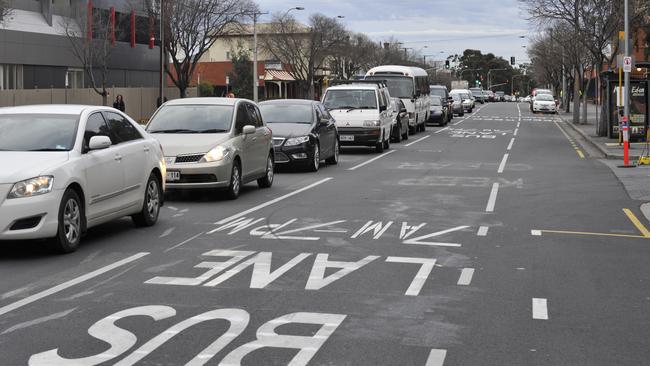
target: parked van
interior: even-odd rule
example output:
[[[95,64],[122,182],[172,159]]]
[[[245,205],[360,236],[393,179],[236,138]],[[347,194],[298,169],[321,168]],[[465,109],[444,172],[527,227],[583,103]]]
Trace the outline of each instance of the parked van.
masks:
[[[409,118],[409,125],[411,134],[425,130],[425,124],[429,117],[430,109],[428,75],[424,69],[414,67],[391,65],[385,65],[372,68],[366,73],[365,80],[385,80],[391,96],[400,98],[406,106]]]
[[[390,147],[390,139],[393,121],[393,112],[390,106],[390,96],[387,85],[381,81],[367,81],[363,80],[330,87],[325,91],[322,102],[332,116],[336,121],[336,125],[339,131],[339,138],[341,146],[366,146],[375,147],[378,152],[382,152]]]

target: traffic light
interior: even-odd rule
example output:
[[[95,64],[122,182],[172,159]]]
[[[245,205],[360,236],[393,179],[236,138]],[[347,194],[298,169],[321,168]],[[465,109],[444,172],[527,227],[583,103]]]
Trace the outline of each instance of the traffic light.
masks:
[[[515,59],[515,58],[513,55],[510,59],[510,63],[511,65],[515,65],[516,64]]]
[[[450,62],[449,60],[445,60],[445,68],[448,69],[450,68]]]

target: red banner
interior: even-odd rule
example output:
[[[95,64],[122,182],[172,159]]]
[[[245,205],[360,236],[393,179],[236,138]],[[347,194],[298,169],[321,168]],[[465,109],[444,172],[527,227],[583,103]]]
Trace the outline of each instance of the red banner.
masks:
[[[87,33],[88,41],[92,41],[93,37],[93,7],[92,0],[89,0],[87,4]]]
[[[116,40],[115,27],[116,19],[116,15],[115,8],[111,6],[110,10],[109,27],[110,31],[110,35],[111,45],[115,45]]]
[[[136,15],[134,9],[131,13],[131,47],[134,48],[136,44]]]

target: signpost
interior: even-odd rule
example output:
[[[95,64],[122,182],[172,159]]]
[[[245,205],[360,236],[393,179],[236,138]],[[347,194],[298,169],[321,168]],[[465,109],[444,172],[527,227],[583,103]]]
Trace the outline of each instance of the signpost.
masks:
[[[632,57],[627,56],[623,58],[623,72],[628,73],[630,73],[632,70]]]

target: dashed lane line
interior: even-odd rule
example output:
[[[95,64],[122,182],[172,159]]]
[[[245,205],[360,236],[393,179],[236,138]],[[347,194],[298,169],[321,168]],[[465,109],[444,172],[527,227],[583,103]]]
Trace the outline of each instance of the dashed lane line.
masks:
[[[545,298],[532,298],[532,318],[539,320],[548,320],[549,318],[548,314],[547,299]]]
[[[497,174],[498,173],[503,173],[504,170],[508,159],[509,155],[507,152],[503,157],[501,162],[498,168]]]
[[[513,139],[512,137],[507,147],[507,151],[510,151],[511,150],[515,140],[514,136]]]
[[[359,168],[371,163],[388,155],[395,152],[397,150],[390,150],[390,151],[383,153],[378,156],[377,156],[357,165],[347,169],[349,171],[353,171]],[[417,142],[417,139],[416,141],[413,142]],[[407,146],[409,145],[404,145]]]
[[[404,145],[405,146],[407,147],[424,140],[430,137],[432,135],[426,135],[414,141]],[[438,133],[440,131],[445,130],[443,129],[440,130],[435,132],[436,133]],[[351,170],[353,169],[348,169]]]
[[[481,226],[477,232],[477,236],[486,236],[488,232],[489,227],[487,226]]]
[[[491,191],[486,208],[485,212],[494,212],[495,205],[498,192],[499,188],[499,183],[494,182]]]
[[[468,286],[470,285],[473,277],[474,272],[474,268],[463,268],[461,272],[461,274],[457,283],[457,285]]]
[[[431,349],[431,350],[427,359],[425,366],[443,366],[447,351],[443,349]]]
[[[166,253],[179,247],[195,239],[204,234],[205,233],[201,232],[175,245],[163,251]]]

